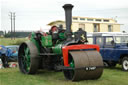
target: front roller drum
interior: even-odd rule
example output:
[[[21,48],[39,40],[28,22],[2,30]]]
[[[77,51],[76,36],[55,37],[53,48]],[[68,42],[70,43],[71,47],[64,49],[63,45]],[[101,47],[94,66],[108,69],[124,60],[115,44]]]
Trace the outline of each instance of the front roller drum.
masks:
[[[90,51],[70,51],[69,54],[69,63],[71,68],[72,66],[73,70],[64,70],[64,74],[67,79],[74,81],[84,80],[88,80],[97,79],[101,77],[103,70],[103,61],[101,55],[99,54],[100,53],[94,50]],[[96,69],[92,70],[86,69],[83,67],[96,67]],[[80,68],[82,69],[79,69]]]
[[[29,74],[35,74],[37,72],[39,65],[39,61],[38,50],[34,43],[30,41],[28,41],[23,43],[22,43],[19,48],[18,56],[18,60],[19,68],[22,73]]]

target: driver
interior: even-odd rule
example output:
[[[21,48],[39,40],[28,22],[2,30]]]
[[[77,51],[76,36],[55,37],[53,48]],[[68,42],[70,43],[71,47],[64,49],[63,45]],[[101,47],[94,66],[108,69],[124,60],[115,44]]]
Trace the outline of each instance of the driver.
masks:
[[[57,27],[58,26],[52,26],[49,32],[50,32],[50,34],[58,33],[59,31]]]

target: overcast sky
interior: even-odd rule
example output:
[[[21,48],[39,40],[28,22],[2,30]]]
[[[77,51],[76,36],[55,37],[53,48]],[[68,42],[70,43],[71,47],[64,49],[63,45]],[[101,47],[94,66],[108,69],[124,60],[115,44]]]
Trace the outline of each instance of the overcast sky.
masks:
[[[64,11],[62,7],[64,4],[69,3],[73,4],[74,5],[73,12],[73,16],[93,17],[112,18],[116,19],[120,24],[125,24],[121,26],[121,31],[125,30],[126,31],[128,32],[128,1],[126,0],[2,0],[0,3],[0,8],[1,6],[0,12],[1,10],[0,16],[1,14],[0,20],[1,24],[0,26],[0,30],[10,30],[10,21],[9,12],[15,12],[16,14],[16,30],[39,30],[41,27],[44,31],[45,30],[48,28],[47,25],[49,22],[56,20],[64,20]]]

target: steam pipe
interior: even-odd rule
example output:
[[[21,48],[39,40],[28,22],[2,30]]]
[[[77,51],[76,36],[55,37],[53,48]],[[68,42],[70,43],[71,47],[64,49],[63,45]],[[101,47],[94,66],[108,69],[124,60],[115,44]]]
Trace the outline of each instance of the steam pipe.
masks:
[[[71,4],[65,4],[63,7],[65,11],[65,15],[66,29],[66,36],[69,38],[71,38],[72,34],[71,28],[72,20],[72,11],[73,5]]]

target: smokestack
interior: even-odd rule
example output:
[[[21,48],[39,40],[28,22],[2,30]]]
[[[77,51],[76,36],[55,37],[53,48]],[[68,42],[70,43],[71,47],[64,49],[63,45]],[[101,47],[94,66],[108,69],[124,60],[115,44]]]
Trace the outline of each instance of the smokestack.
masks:
[[[63,7],[65,11],[65,15],[66,29],[66,36],[71,38],[72,33],[71,29],[72,19],[72,11],[73,5],[71,4],[65,4]]]

